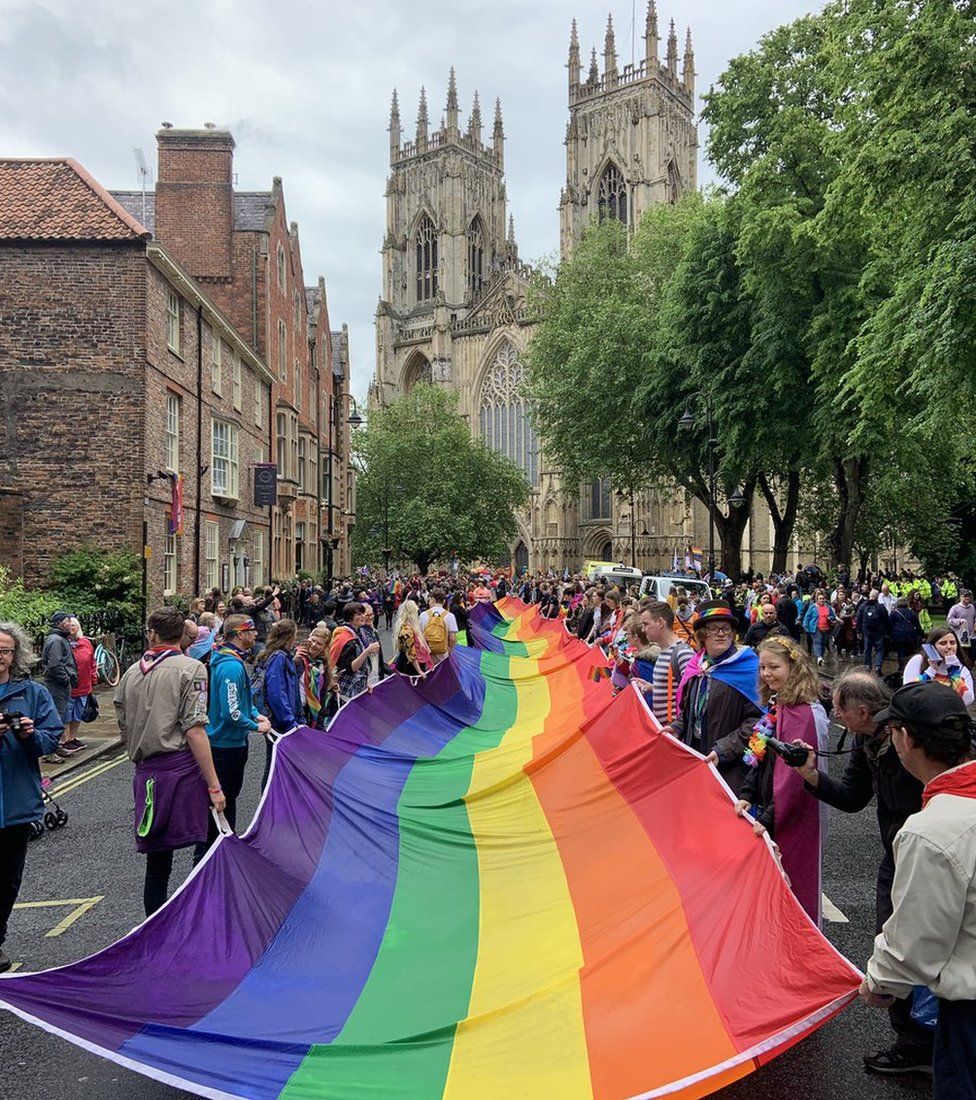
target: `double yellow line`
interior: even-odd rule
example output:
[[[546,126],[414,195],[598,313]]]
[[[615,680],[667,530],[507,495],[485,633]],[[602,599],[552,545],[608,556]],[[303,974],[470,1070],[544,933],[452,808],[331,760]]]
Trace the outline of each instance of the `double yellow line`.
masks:
[[[91,780],[111,770],[128,759],[126,752],[122,752],[117,755],[98,763],[76,775],[68,776],[63,783],[51,787],[47,792],[53,800],[57,800]]]

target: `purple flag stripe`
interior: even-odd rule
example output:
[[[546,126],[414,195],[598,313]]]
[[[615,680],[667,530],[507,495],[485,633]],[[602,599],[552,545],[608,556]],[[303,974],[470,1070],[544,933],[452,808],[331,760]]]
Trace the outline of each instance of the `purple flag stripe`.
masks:
[[[315,874],[266,951],[234,991],[188,1032],[151,1024],[122,1047],[124,1056],[214,1089],[236,1089],[237,1095],[263,1100],[277,1097],[312,1045],[330,1043],[340,1031],[362,992],[385,932],[396,884],[399,850],[398,801],[416,759],[436,756],[460,731],[480,719],[485,690],[477,653],[460,651],[431,678],[439,685],[464,686],[439,705],[428,705],[398,727],[379,747],[364,746],[335,779],[334,792],[337,810]],[[379,700],[376,695],[365,710],[371,711]],[[287,791],[299,784],[280,784]]]

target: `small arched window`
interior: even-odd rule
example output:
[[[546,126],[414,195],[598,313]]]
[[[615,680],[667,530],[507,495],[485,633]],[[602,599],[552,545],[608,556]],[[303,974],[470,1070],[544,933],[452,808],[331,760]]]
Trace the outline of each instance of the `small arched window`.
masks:
[[[437,292],[438,245],[436,230],[429,216],[424,214],[417,228],[416,237],[416,292],[418,302],[433,298]]]
[[[469,288],[472,298],[476,298],[480,294],[484,280],[485,231],[479,215],[472,220],[467,232],[468,254],[468,276]]]
[[[682,184],[680,174],[674,160],[670,160],[668,167],[667,199],[670,204],[677,204],[682,192]]]
[[[598,194],[598,203],[599,219],[601,223],[608,219],[617,220],[624,224],[628,224],[628,203],[626,183],[620,170],[612,161],[606,167],[600,179]]]

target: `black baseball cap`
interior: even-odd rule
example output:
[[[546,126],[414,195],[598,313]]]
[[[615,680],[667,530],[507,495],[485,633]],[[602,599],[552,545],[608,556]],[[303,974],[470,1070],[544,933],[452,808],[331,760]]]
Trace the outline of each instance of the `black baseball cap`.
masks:
[[[919,727],[930,729],[944,727],[962,729],[972,721],[961,697],[949,686],[933,682],[918,681],[904,685],[894,693],[887,707],[874,715],[874,721],[880,725],[892,721],[903,724],[912,729]]]

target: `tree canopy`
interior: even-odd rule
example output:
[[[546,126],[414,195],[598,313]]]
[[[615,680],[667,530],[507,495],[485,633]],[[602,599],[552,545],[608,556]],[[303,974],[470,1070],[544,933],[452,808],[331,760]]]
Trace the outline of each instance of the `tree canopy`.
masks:
[[[975,0],[833,0],[822,11],[773,30],[750,53],[734,58],[705,98],[709,157],[723,180],[721,189],[650,208],[633,232],[614,222],[592,226],[552,282],[536,288],[544,318],[530,349],[529,375],[539,433],[569,482],[609,475],[624,488],[664,481],[707,503],[707,433],[679,433],[675,424],[686,406],[702,421],[707,407],[717,428],[718,522],[725,568],[736,571],[745,517],[721,506],[727,492],[760,490],[770,507],[775,531],[774,569],[782,569],[801,509],[806,531],[824,539],[835,562],[850,564],[892,544],[909,545],[929,561],[944,560],[946,544],[960,554],[972,517],[972,464],[976,434],[964,414],[976,396],[976,76]]]
[[[359,563],[374,563],[382,560],[384,548],[391,552],[393,560],[413,561],[424,574],[432,563],[457,555],[462,561],[496,557],[506,552],[517,531],[516,511],[526,503],[530,492],[521,468],[472,437],[466,420],[457,411],[457,395],[438,386],[418,385],[388,406],[370,411],[367,425],[355,434],[353,446],[361,469],[357,480],[357,522],[353,536],[354,556]]]

